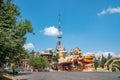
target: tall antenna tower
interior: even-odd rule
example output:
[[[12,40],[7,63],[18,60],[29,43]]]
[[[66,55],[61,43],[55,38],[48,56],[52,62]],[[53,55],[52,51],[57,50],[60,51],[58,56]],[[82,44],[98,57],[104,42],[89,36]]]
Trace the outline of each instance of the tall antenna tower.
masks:
[[[61,41],[62,35],[61,30],[60,17],[61,16],[59,12],[58,17],[58,33],[57,37],[58,39],[56,49],[57,52],[58,50],[58,48],[61,47]]]

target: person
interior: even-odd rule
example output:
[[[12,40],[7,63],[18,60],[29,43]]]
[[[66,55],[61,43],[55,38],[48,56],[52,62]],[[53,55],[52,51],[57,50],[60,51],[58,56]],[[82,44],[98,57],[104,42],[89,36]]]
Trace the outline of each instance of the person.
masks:
[[[17,75],[19,71],[19,67],[18,66],[14,61],[11,65],[13,73],[13,75]]]

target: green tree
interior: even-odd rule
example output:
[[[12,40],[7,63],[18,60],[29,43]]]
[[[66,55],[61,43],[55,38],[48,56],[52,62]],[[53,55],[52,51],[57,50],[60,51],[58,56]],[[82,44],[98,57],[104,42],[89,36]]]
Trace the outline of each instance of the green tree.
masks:
[[[32,51],[28,53],[28,58],[35,55],[35,51],[33,49]]]
[[[99,66],[97,67],[101,67],[104,68],[104,65],[107,60],[107,58],[102,55],[98,58]]]
[[[58,62],[58,52],[55,56],[54,54],[52,59],[54,62]]]
[[[49,63],[47,59],[40,56],[39,57],[31,56],[29,59],[28,63],[31,67],[32,66],[36,68],[43,68],[44,70],[44,68],[49,66]]]
[[[18,60],[17,56],[23,53],[24,51],[25,53],[25,50],[23,46],[26,40],[26,39],[25,35],[29,32],[32,33],[33,31],[32,26],[30,21],[26,19],[27,20],[22,20],[21,16],[20,15],[20,11],[19,13],[18,6],[15,4],[14,4],[12,0],[0,0],[0,66],[4,63],[6,62],[6,58],[7,56],[10,61],[15,61],[17,58]]]
[[[94,62],[94,66],[96,70],[99,64],[99,62],[97,58],[95,56]]]
[[[108,61],[111,57],[112,59],[112,56],[109,52],[107,58]]]
[[[104,65],[107,60],[106,57],[103,56],[102,60],[101,67],[104,68]]]

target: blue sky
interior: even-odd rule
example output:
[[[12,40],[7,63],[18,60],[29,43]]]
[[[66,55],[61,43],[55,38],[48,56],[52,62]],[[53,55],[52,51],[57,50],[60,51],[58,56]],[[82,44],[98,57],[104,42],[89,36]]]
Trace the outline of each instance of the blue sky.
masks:
[[[54,51],[55,47],[56,49],[57,37],[53,35],[46,35],[45,32],[46,29],[51,30],[50,28],[54,29],[53,32],[55,31],[58,26],[58,14],[60,10],[61,16],[61,28],[63,36],[62,41],[62,45],[68,50],[78,47],[84,52],[100,52],[98,51],[105,52],[114,52],[115,54],[119,54],[120,52],[120,0],[15,0],[14,2],[18,5],[23,19],[29,19],[31,22],[32,23],[35,34],[36,35],[28,34],[27,36],[27,40],[25,46],[26,44],[27,48],[34,48],[35,51],[39,51],[44,50],[48,48],[52,48]],[[51,34],[50,32],[47,34]]]

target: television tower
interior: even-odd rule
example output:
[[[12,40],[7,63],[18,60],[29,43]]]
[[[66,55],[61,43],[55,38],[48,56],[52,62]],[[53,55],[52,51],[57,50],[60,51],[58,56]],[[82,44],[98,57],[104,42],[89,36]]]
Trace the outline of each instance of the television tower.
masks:
[[[58,19],[58,33],[57,37],[58,41],[57,42],[56,51],[57,51],[61,50],[59,49],[62,48],[61,43],[62,34],[61,31],[60,18],[60,14],[59,12]]]

